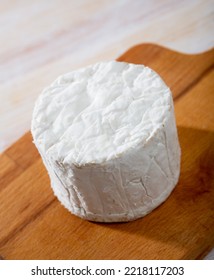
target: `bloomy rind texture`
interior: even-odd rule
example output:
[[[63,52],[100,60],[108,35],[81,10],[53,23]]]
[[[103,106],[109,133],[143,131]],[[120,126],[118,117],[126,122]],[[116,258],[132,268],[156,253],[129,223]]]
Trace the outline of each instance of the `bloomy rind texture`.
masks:
[[[62,135],[56,138],[53,132],[55,128],[54,123],[61,112],[52,112],[49,116],[48,122],[46,122],[48,115],[47,110],[47,101],[51,104],[53,96],[54,89],[57,88],[59,97],[57,101],[60,101],[60,94],[63,95],[63,90],[68,87],[65,84],[65,79],[69,85],[68,79],[62,77],[49,88],[45,90],[38,100],[34,111],[32,123],[32,133],[34,138],[34,142],[38,149],[49,174],[51,181],[51,185],[55,194],[64,206],[70,211],[76,215],[85,219],[101,222],[123,222],[133,220],[144,216],[150,212],[164,201],[170,194],[178,181],[180,170],[180,151],[174,115],[172,95],[159,76],[149,69],[151,77],[155,77],[157,86],[154,90],[156,94],[155,98],[159,97],[160,101],[157,106],[161,114],[157,116],[156,104],[156,100],[147,102],[155,108],[151,111],[154,118],[148,122],[145,121],[142,126],[142,131],[136,132],[127,140],[138,139],[125,146],[122,150],[115,148],[109,149],[110,157],[105,153],[101,153],[96,157],[91,149],[92,157],[89,152],[84,158],[84,154],[79,157],[67,157],[63,144],[60,151],[60,141],[66,146],[67,139],[62,139]],[[110,69],[116,67],[119,72],[130,67],[134,69],[137,67],[137,77],[133,76],[131,79],[135,81],[144,70],[147,73],[144,66],[137,66],[130,64],[115,62],[108,62]],[[92,66],[93,70],[102,67],[102,62],[99,66]],[[52,144],[46,139],[51,139],[50,135],[53,135]],[[113,137],[119,141],[115,131]],[[143,128],[151,133],[145,134]],[[69,77],[68,73],[64,77]],[[147,113],[152,108],[148,108]],[[137,133],[142,137],[137,137]],[[132,131],[135,129],[133,124]],[[156,78],[160,79],[160,83]],[[102,149],[102,145],[98,148]]]

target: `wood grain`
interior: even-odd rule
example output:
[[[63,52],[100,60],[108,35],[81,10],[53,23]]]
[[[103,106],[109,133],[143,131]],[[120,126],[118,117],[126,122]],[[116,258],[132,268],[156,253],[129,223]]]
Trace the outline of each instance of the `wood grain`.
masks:
[[[214,116],[213,112],[214,99],[213,95],[214,87],[213,83],[214,77],[213,65],[214,59],[214,50],[199,55],[187,56],[155,45],[147,44],[134,47],[121,56],[118,60],[145,64],[155,69],[164,79],[172,89],[175,100],[175,110],[182,153],[181,174],[179,182],[172,194],[167,201],[144,218],[128,223],[108,224],[88,222],[71,215],[58,201],[54,196],[49,185],[49,179],[31,139],[30,133],[27,134],[4,153],[0,159],[0,166],[5,166],[0,173],[1,186],[0,191],[0,255],[6,259],[192,259],[201,258],[214,244]]]
[[[32,145],[32,137],[30,132],[26,134],[25,135],[25,136],[21,138],[17,141],[15,145],[13,145],[6,150],[5,153],[6,155],[14,160],[18,166],[20,166],[23,170],[27,168],[38,159],[40,158],[40,157],[36,148],[35,145]]]
[[[86,0],[82,1],[70,0],[39,0],[35,1],[23,0],[16,1],[12,0],[0,0],[0,21],[1,25],[0,32],[1,43],[0,50],[0,150],[1,153],[29,130],[34,103],[41,91],[61,74],[101,61],[111,60],[123,53],[129,48],[141,42],[150,42],[159,44],[181,52],[190,53],[197,53],[209,50],[214,46],[214,38],[213,34],[214,26],[213,16],[214,10],[213,0],[190,0],[186,1],[168,0],[151,1],[147,0]]]
[[[5,186],[8,184],[22,172],[22,169],[18,166],[17,165],[14,160],[9,158],[6,154],[2,154],[1,156],[0,154],[0,190]]]

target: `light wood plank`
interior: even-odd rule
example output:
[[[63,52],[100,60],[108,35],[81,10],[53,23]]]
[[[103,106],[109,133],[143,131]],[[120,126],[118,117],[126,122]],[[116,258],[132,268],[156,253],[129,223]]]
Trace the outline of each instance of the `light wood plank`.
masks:
[[[1,40],[0,57],[0,112],[1,116],[0,121],[0,151],[3,151],[29,130],[34,103],[42,89],[50,84],[58,75],[86,65],[100,61],[113,59],[118,56],[132,46],[144,42],[153,42],[182,52],[195,53],[207,50],[214,46],[213,32],[214,28],[213,16],[214,6],[212,0],[189,0],[184,2],[164,0],[155,2],[146,0],[135,1],[129,0],[118,1],[112,0],[91,0],[77,1],[73,0],[31,1],[23,0],[19,1],[7,0],[1,0],[0,11],[0,22],[1,26],[0,33]]]

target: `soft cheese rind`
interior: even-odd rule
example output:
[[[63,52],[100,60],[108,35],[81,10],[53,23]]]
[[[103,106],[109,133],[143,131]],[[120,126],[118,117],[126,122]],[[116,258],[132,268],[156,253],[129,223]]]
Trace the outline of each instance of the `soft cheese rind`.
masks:
[[[145,66],[112,61],[93,65],[64,75],[58,78],[50,87],[46,88],[38,99],[34,110],[32,122],[32,132],[35,143],[42,157],[51,179],[51,184],[55,194],[66,208],[76,215],[86,219],[103,222],[129,221],[144,216],[164,201],[170,194],[177,182],[180,170],[180,150],[177,136],[171,92],[162,80],[154,71]]]

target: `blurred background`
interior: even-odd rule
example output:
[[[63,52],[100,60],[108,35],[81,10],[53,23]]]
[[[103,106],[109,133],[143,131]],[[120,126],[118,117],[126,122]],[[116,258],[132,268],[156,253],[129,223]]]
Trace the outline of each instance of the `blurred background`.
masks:
[[[58,75],[98,61],[115,59],[129,48],[140,43],[153,42],[181,52],[190,53],[196,53],[206,51],[214,46],[214,0],[209,0],[85,0],[38,0],[34,1],[20,0],[0,0],[0,115],[0,153],[29,130],[32,111],[35,101],[42,89],[53,81]]]

